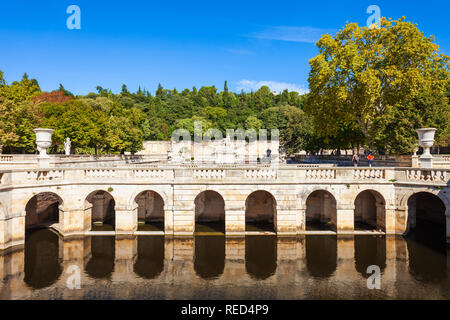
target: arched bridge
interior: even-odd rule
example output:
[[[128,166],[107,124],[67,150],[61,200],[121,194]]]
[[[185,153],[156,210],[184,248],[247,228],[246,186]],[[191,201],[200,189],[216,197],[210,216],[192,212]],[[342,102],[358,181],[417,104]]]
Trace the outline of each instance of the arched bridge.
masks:
[[[141,167],[24,169],[4,170],[0,172],[0,250],[24,243],[26,229],[48,225],[65,237],[77,235],[100,234],[132,234],[155,233],[179,236],[189,236],[196,232],[221,232],[228,236],[234,236],[252,233],[275,233],[279,235],[291,235],[315,232],[350,234],[366,232],[392,234],[404,234],[414,229],[424,221],[442,226],[445,238],[450,242],[450,204],[449,169],[373,168],[307,167],[297,165],[263,166],[162,166]]]

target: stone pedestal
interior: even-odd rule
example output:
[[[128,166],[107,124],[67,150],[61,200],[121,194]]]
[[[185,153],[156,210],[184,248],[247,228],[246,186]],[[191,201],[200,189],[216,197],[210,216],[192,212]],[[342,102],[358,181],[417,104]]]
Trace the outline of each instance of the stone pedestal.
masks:
[[[337,233],[343,234],[348,233],[350,234],[354,232],[354,206],[349,205],[347,206],[341,206],[337,208]]]
[[[128,209],[124,208],[124,209],[116,207],[115,214],[116,214],[115,221],[115,226],[116,232],[121,233],[133,233],[137,228],[137,208],[132,209]]]

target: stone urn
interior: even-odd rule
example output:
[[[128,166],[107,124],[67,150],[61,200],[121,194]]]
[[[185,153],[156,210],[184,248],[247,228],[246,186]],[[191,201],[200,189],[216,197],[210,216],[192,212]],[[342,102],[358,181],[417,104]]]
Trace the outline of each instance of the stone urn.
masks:
[[[49,167],[50,162],[50,158],[48,154],[47,153],[47,149],[51,146],[52,140],[52,135],[54,131],[53,129],[43,128],[37,128],[33,130],[35,132],[36,136],[36,142],[37,148],[39,152],[38,159],[38,166],[41,167]]]
[[[418,133],[419,139],[419,144],[423,149],[423,153],[420,157],[420,167],[423,168],[432,168],[432,156],[430,152],[430,148],[433,146],[435,133],[437,129],[433,128],[422,128],[415,131]]]

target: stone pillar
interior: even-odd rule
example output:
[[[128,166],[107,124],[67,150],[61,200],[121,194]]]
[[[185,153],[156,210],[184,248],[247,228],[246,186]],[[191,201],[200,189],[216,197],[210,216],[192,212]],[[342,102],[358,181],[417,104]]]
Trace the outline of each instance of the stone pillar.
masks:
[[[173,207],[165,206],[164,209],[164,231],[166,235],[173,235],[174,233],[174,216]]]
[[[276,218],[276,233],[280,235],[296,235],[299,229],[298,220],[297,209],[277,209]]]
[[[195,227],[195,215],[193,207],[189,208],[178,206],[174,206],[173,215],[173,231],[174,235],[193,235]]]
[[[92,208],[93,206],[90,202],[86,201],[85,200],[85,204],[83,224],[84,231],[90,231],[92,228]]]
[[[385,229],[386,234],[395,234],[396,232],[396,213],[395,206],[390,206],[386,205],[384,209],[385,223],[384,229]],[[378,204],[377,206],[377,221],[378,219]]]
[[[236,208],[225,207],[225,233],[227,236],[238,235],[245,235],[245,210],[241,208],[236,209]]]
[[[355,208],[353,204],[343,204],[339,205],[338,203],[337,212],[337,233],[345,234],[346,233],[350,233],[350,234],[354,232],[354,210]]]
[[[117,233],[132,233],[137,230],[137,206],[134,208],[119,207],[121,206],[116,205],[115,212],[115,229]]]
[[[301,208],[297,210],[296,224],[297,228],[297,233],[304,234],[306,230],[306,208]]]
[[[23,216],[18,216],[6,219],[0,221],[0,249],[2,250],[12,246],[21,245],[25,244],[25,212]]]
[[[404,234],[409,231],[409,226],[407,225],[408,221],[408,207],[406,206],[397,206],[395,209],[395,233],[398,234]]]
[[[84,218],[85,209],[71,209],[63,210],[63,208],[60,208],[59,215],[59,229],[61,233],[65,236],[73,235],[78,234],[84,234],[84,230],[90,230],[85,228],[85,222]]]

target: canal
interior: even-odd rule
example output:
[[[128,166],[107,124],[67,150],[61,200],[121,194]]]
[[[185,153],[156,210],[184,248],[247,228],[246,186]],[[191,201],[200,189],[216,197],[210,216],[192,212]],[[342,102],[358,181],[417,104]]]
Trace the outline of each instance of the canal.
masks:
[[[8,250],[0,254],[0,299],[450,299],[450,251],[442,239],[415,233],[407,237],[374,235],[339,236],[333,235],[308,235],[289,238],[272,236],[247,236],[243,238],[235,238],[213,235],[199,235],[188,238],[169,238],[162,236],[95,236],[67,239],[63,239],[48,228],[27,233],[25,247]],[[369,289],[367,283],[371,274],[367,273],[368,266],[377,266],[380,271],[380,289]]]

